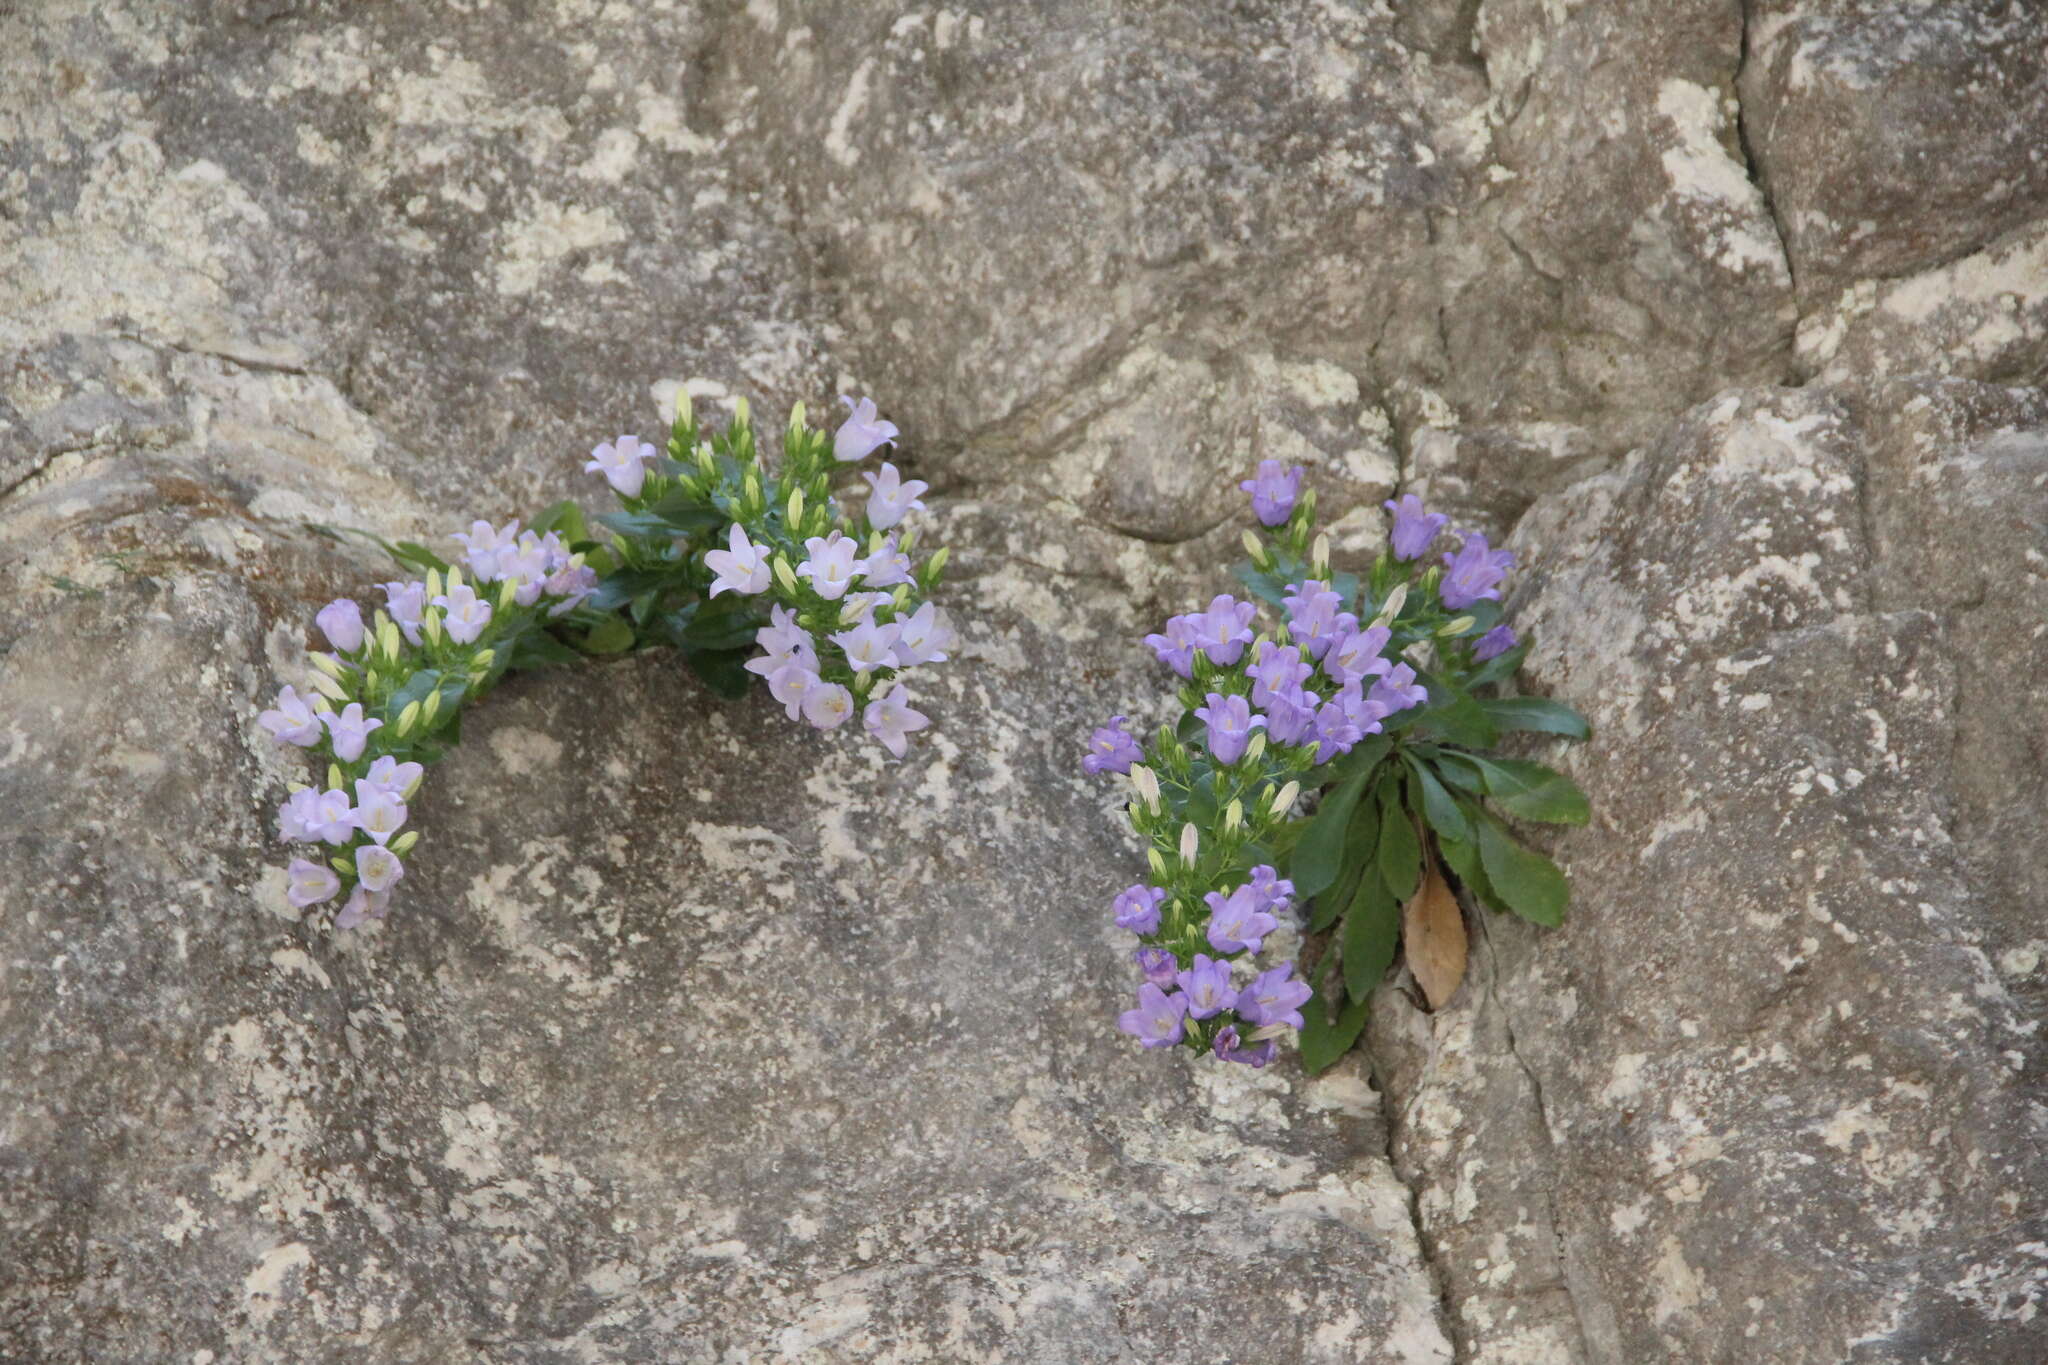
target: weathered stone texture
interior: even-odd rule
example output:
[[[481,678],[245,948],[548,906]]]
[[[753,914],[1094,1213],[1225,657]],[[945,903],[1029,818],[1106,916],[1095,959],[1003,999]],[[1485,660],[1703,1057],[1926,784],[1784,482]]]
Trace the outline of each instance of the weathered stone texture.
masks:
[[[0,1049],[0,1358],[33,1360],[765,1360],[2036,1361],[2046,1356],[2039,1070],[2047,857],[2048,101],[2039,6],[1830,0],[1160,4],[381,4],[43,0],[0,10]],[[1523,550],[1522,605],[1543,640],[1524,683],[1586,707],[1599,738],[1567,758],[1600,814],[1552,843],[1578,882],[1576,919],[1559,934],[1488,924],[1464,995],[1434,1017],[1385,992],[1367,1065],[1243,1076],[1133,1055],[1109,1029],[1127,973],[1102,903],[1135,873],[1100,790],[1072,772],[1077,735],[1157,690],[1131,639],[1218,584],[1244,470],[1267,456],[1309,466],[1342,549],[1372,548],[1380,499],[1408,488]],[[911,764],[795,733],[765,701],[718,707],[662,658],[513,684],[491,702],[417,807],[426,842],[386,927],[341,938],[280,914],[268,811],[292,769],[250,725],[321,601],[382,574],[309,521],[421,537],[588,489],[572,458],[687,384],[710,411],[875,392],[955,551],[965,658],[934,675],[936,732]]]

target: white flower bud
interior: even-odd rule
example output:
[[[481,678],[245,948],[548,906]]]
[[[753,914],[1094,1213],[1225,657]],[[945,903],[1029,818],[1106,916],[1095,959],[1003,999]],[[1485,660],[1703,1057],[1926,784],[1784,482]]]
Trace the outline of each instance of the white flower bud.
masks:
[[[1439,637],[1452,637],[1460,635],[1471,629],[1476,622],[1476,618],[1466,615],[1452,620],[1439,629],[1437,633]]]
[[[1240,799],[1233,798],[1224,811],[1224,824],[1226,829],[1233,831],[1241,828],[1244,823],[1244,809]]]
[[[314,667],[329,676],[338,679],[345,676],[343,666],[333,656],[320,652],[314,652],[310,657]]]
[[[1242,540],[1254,565],[1262,570],[1270,567],[1270,559],[1262,538],[1252,530],[1247,529],[1242,532]]]
[[[345,790],[346,786],[343,773],[338,764],[330,763],[327,776],[327,785],[329,790]]]
[[[793,570],[784,556],[778,554],[773,560],[773,572],[776,579],[788,593],[795,594],[798,590],[798,582]]]
[[[693,423],[693,404],[691,395],[686,387],[679,387],[676,392],[674,403],[674,419],[676,423],[687,426]]]
[[[1199,852],[1199,834],[1191,822],[1183,826],[1179,842],[1179,855],[1183,864],[1191,866],[1196,862]]]
[[[316,673],[311,680],[312,686],[325,697],[344,703],[350,700],[348,691],[335,679],[324,673]]]
[[[734,429],[742,428],[750,424],[750,403],[746,397],[742,396],[736,399],[734,407]]]
[[[496,611],[502,613],[507,611],[512,607],[519,584],[517,578],[507,578],[502,580],[496,603]]]
[[[1330,541],[1327,533],[1318,534],[1313,546],[1311,557],[1312,568],[1317,578],[1327,580],[1330,566]]]
[[[1247,745],[1241,761],[1248,762],[1256,762],[1264,754],[1267,744],[1267,735],[1262,727],[1251,738]]]
[[[446,589],[448,593],[452,593],[456,587],[461,586],[464,580],[460,566],[450,566],[445,578]]]
[[[1156,847],[1148,850],[1148,862],[1153,872],[1155,879],[1163,881],[1167,875],[1167,870],[1164,857]]]
[[[1160,787],[1156,774],[1145,764],[1133,764],[1129,773],[1133,786],[1137,792],[1145,809],[1155,812],[1159,809],[1161,797]]]
[[[401,645],[401,636],[396,624],[379,613],[378,644],[381,651],[388,659],[395,661],[400,657]]]
[[[1388,625],[1398,616],[1405,603],[1408,593],[1408,585],[1404,583],[1396,587],[1387,599],[1371,623],[1375,627]]]
[[[1300,782],[1291,780],[1287,784],[1272,795],[1271,809],[1274,814],[1283,816],[1290,812],[1299,796],[1300,790]]]
[[[443,583],[439,570],[430,568],[427,572],[425,579],[426,588],[424,596],[429,600],[435,597],[443,595]]]
[[[402,710],[396,723],[395,729],[398,736],[403,738],[409,735],[418,721],[421,705],[417,700],[407,704]]]
[[[421,715],[421,722],[426,725],[432,725],[440,707],[441,693],[438,686],[434,691],[430,692],[424,700]]]

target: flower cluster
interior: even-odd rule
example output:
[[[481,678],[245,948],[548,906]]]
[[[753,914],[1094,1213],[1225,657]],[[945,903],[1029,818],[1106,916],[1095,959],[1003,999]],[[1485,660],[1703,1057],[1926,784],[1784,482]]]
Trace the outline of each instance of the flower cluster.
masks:
[[[775,698],[822,730],[860,714],[869,735],[900,758],[910,734],[929,725],[897,679],[905,668],[944,660],[956,640],[942,613],[924,597],[937,582],[947,552],[914,562],[915,532],[896,530],[927,487],[886,464],[865,476],[872,489],[863,513],[851,520],[833,503],[829,476],[836,464],[860,461],[898,434],[865,398],[831,438],[807,425],[800,404],[785,435],[781,468],[769,469],[760,458],[745,402],[725,433],[701,433],[687,395],[679,401],[665,454],[632,434],[595,446],[584,468],[604,478],[623,507],[588,524],[575,503],[556,504],[526,524],[479,521],[453,536],[463,554],[452,564],[417,544],[376,542],[419,575],[379,584],[384,603],[369,615],[350,598],[330,602],[315,618],[330,651],[314,653],[308,690],[286,685],[258,721],[277,741],[326,760],[325,787],[295,787],[278,814],[278,833],[286,841],[325,846],[289,864],[287,896],[301,910],[342,898],[338,929],[383,916],[419,834],[404,827],[425,768],[459,739],[461,709],[511,671],[646,648],[673,646],[712,688],[731,697],[759,673]]]
[[[1267,460],[1242,487],[1267,534],[1245,533],[1251,561],[1239,569],[1251,596],[1217,595],[1203,611],[1174,617],[1144,643],[1180,680],[1181,719],[1142,745],[1119,715],[1090,736],[1084,772],[1129,774],[1134,794],[1129,819],[1150,847],[1151,878],[1114,898],[1114,923],[1140,937],[1138,1002],[1118,1023],[1147,1049],[1187,1046],[1225,1060],[1263,1067],[1288,1030],[1322,1034],[1329,1025],[1309,1004],[1319,966],[1301,974],[1292,960],[1261,968],[1256,956],[1303,902],[1342,879],[1341,906],[1322,896],[1306,929],[1315,934],[1357,903],[1381,930],[1393,899],[1414,894],[1419,850],[1407,825],[1404,767],[1460,763],[1445,742],[1492,743],[1500,728],[1570,728],[1493,722],[1470,688],[1509,676],[1523,654],[1511,629],[1499,621],[1499,588],[1514,558],[1473,532],[1437,567],[1420,565],[1448,523],[1411,495],[1385,504],[1393,520],[1388,546],[1365,579],[1331,572],[1327,537],[1313,537],[1314,493],[1302,493],[1303,471]],[[1478,836],[1447,793],[1441,818],[1468,844]],[[1373,977],[1374,947],[1362,937],[1345,970]],[[1303,792],[1329,788],[1313,821],[1294,816]],[[1374,794],[1370,830],[1353,812],[1368,785]],[[1377,852],[1370,888],[1359,869]],[[1517,715],[1555,719],[1524,706]]]

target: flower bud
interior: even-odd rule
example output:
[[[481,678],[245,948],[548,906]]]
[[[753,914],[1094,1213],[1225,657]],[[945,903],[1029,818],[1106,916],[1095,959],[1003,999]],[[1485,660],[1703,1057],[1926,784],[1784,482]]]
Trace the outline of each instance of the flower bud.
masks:
[[[420,702],[416,700],[408,703],[402,710],[395,725],[396,734],[401,738],[408,737],[418,721],[421,708]]]
[[[343,772],[337,764],[330,763],[327,776],[327,785],[330,790],[346,789]]]
[[[353,877],[355,871],[353,863],[349,858],[340,855],[336,855],[330,858],[330,865],[345,877]]]
[[[1439,637],[1452,637],[1460,635],[1471,629],[1476,622],[1476,618],[1466,614],[1447,623],[1436,632]]]
[[[687,387],[679,387],[675,393],[673,421],[677,424],[686,426],[693,425],[693,399]]]
[[[1199,834],[1192,823],[1183,824],[1179,842],[1179,854],[1183,865],[1194,866],[1199,853]]]
[[[472,661],[471,670],[474,675],[481,676],[488,672],[495,658],[495,649],[487,648],[478,653]]]
[[[696,447],[695,457],[701,475],[708,484],[716,482],[717,468],[714,455],[710,447],[704,443]]]
[[[800,487],[792,490],[787,501],[786,514],[786,523],[792,530],[801,529],[805,507],[804,491]]]
[[[1317,535],[1311,554],[1311,566],[1316,578],[1325,580],[1329,578],[1330,556],[1330,542],[1327,532]]]
[[[422,706],[421,719],[422,724],[431,726],[440,708],[441,702],[441,693],[438,687],[427,695]]]
[[[425,581],[426,587],[424,597],[429,600],[435,597],[443,595],[443,583],[439,570],[430,568],[426,574]]]
[[[495,610],[500,613],[508,611],[514,602],[519,580],[515,577],[509,577],[502,580],[497,599]]]
[[[338,679],[346,676],[344,666],[332,655],[322,652],[314,652],[309,657],[314,667],[331,677]]]
[[[401,636],[396,624],[380,614],[378,626],[378,647],[385,657],[395,662],[400,657],[401,647]]]
[[[941,548],[932,555],[923,568],[922,575],[927,583],[936,583],[950,555],[950,546]]]
[[[348,690],[334,678],[324,673],[317,673],[311,680],[312,686],[324,696],[344,703],[350,700]]]
[[[757,514],[766,505],[758,473],[755,469],[748,469],[744,477],[742,490],[744,507]]]
[[[331,704],[325,696],[315,695],[310,700],[311,707],[317,714],[326,714],[331,713],[333,709]]]
[[[1242,532],[1242,539],[1253,564],[1261,570],[1270,569],[1272,560],[1262,538],[1255,532],[1247,528]]]
[[[441,643],[443,631],[440,608],[428,607],[422,614],[422,632],[432,645],[437,646]]]
[[[391,841],[389,846],[394,854],[403,857],[418,843],[419,833],[416,829],[404,832]]]
[[[450,566],[445,579],[447,591],[452,593],[455,588],[463,585],[464,577],[460,566]]]
[[[1233,798],[1225,809],[1223,819],[1226,830],[1235,831],[1244,825],[1244,809],[1240,799]]]
[[[1148,862],[1152,870],[1155,880],[1164,881],[1167,876],[1167,868],[1164,858],[1159,850],[1155,847],[1147,850]]]
[[[1156,812],[1160,805],[1161,795],[1157,775],[1147,766],[1141,763],[1133,765],[1129,771],[1129,777],[1146,810]]]
[[[1374,618],[1370,625],[1376,627],[1388,625],[1397,617],[1405,604],[1408,594],[1408,585],[1404,583],[1395,588]]]
[[[800,433],[804,430],[806,423],[806,405],[800,400],[792,408],[789,424],[790,431],[794,433]]]
[[[750,424],[750,402],[744,395],[735,400],[733,426],[735,430],[743,429]]]
[[[1289,813],[1300,795],[1300,785],[1298,781],[1290,780],[1285,786],[1271,793],[1270,809],[1274,814],[1283,816]]]
[[[1263,755],[1267,745],[1267,736],[1263,728],[1259,728],[1252,736],[1247,745],[1241,761],[1248,762],[1257,762]]]
[[[912,528],[903,532],[899,540],[899,550],[907,556],[913,553],[918,537],[918,532],[916,528]]]
[[[786,557],[778,553],[773,560],[773,574],[779,584],[790,594],[795,595],[799,589],[798,581]]]

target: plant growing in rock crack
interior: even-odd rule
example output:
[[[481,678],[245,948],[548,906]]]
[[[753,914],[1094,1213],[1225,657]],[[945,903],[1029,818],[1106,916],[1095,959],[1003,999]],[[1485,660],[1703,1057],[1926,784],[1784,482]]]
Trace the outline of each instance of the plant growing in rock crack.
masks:
[[[1384,504],[1393,517],[1389,542],[1365,574],[1331,574],[1328,537],[1314,534],[1314,492],[1301,493],[1302,470],[1266,460],[1244,487],[1263,530],[1244,533],[1250,559],[1236,568],[1250,599],[1216,596],[1204,611],[1175,617],[1145,642],[1181,678],[1179,719],[1141,746],[1119,716],[1092,735],[1084,771],[1128,773],[1134,793],[1128,817],[1148,848],[1151,877],[1114,898],[1115,923],[1138,934],[1139,1000],[1118,1022],[1147,1049],[1183,1046],[1258,1068],[1273,1058],[1278,1040],[1294,1029],[1309,1070],[1326,1069],[1359,1038],[1370,996],[1401,949],[1432,1010],[1451,998],[1464,974],[1467,934],[1452,878],[1480,905],[1552,927],[1563,922],[1569,887],[1557,866],[1513,837],[1507,818],[1580,825],[1589,817],[1586,798],[1566,777],[1539,763],[1492,752],[1509,731],[1585,740],[1588,726],[1573,709],[1545,698],[1497,695],[1529,648],[1504,621],[1499,588],[1514,558],[1471,531],[1437,566],[1422,562],[1448,522],[1411,495]],[[1306,943],[1320,946],[1306,971],[1287,960],[1260,970],[1257,957],[1297,902],[1306,907]],[[1304,796],[1320,792],[1310,816],[1295,815]]]
[[[419,544],[370,538],[416,576],[380,584],[386,602],[368,617],[353,599],[332,601],[315,618],[333,652],[313,654],[309,696],[288,685],[258,720],[277,740],[327,760],[324,787],[295,786],[279,813],[280,838],[327,846],[290,864],[288,898],[301,909],[343,898],[337,929],[383,916],[418,834],[404,827],[424,769],[459,741],[462,711],[509,673],[657,647],[673,647],[715,694],[735,699],[758,674],[789,715],[828,731],[858,715],[868,733],[898,758],[928,719],[909,704],[903,671],[946,658],[956,639],[943,614],[927,599],[943,572],[945,548],[915,561],[917,532],[898,528],[926,488],[887,463],[864,475],[872,491],[859,515],[847,516],[830,495],[834,465],[861,461],[898,435],[865,398],[831,437],[809,424],[799,403],[783,435],[780,465],[764,462],[744,399],[726,431],[702,431],[686,393],[679,400],[664,453],[630,434],[596,446],[584,468],[605,477],[621,508],[588,520],[573,500],[498,528],[480,520],[455,537],[465,552],[454,565]]]

